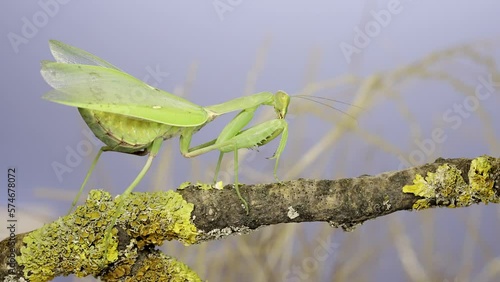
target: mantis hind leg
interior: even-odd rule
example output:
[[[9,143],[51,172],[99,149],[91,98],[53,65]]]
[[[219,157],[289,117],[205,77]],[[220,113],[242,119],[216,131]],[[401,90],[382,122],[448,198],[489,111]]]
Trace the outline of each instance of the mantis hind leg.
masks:
[[[103,152],[109,151],[113,151],[113,149],[107,146],[102,146],[93,161],[91,165],[77,194],[73,200],[72,204],[68,213],[69,214],[73,211],[90,177],[99,159]],[[130,154],[141,156],[143,156],[149,153],[149,150],[145,149],[137,152],[131,153]]]
[[[115,225],[118,218],[122,212],[124,205],[125,200],[130,194],[142,179],[149,169],[155,156],[158,154],[160,148],[163,141],[163,137],[156,138],[148,149],[149,155],[147,160],[144,166],[135,179],[119,197],[118,200],[118,204],[115,209],[113,217],[109,225],[106,230],[105,236],[106,250],[108,249],[108,245],[110,241],[110,235],[112,234],[112,230]],[[107,255],[104,257],[107,258]]]
[[[158,153],[163,141],[163,137],[157,137],[153,142],[151,146],[147,151],[149,154],[148,158],[145,165],[141,171],[136,178],[123,193],[122,196],[126,196],[132,192],[135,187],[142,179],[149,169],[151,165],[154,158]]]

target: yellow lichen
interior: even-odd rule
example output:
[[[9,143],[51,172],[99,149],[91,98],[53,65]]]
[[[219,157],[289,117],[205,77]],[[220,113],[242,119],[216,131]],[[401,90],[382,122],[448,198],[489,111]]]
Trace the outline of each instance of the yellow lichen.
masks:
[[[492,167],[491,163],[494,159],[492,158],[485,156],[473,160],[468,174],[471,189],[475,196],[485,203],[498,201],[498,198],[495,193],[493,189],[494,181],[490,176],[490,171]]]
[[[406,193],[412,193],[416,195],[416,196],[420,196],[426,198],[430,198],[435,196],[435,191],[428,183],[420,174],[417,174],[414,180],[413,181],[413,185],[407,185],[403,187],[403,192]],[[429,172],[427,178],[430,179],[434,174]]]
[[[135,276],[127,279],[124,281],[176,281],[183,282],[190,281],[197,282],[201,280],[197,274],[190,269],[187,265],[161,253],[152,253],[142,262],[140,267],[137,271]]]
[[[175,239],[181,241],[187,246],[196,242],[197,228],[191,223],[191,213],[194,209],[194,205],[185,201],[180,194],[173,191],[166,192],[140,193],[134,193],[125,200],[124,208],[131,219],[123,218],[128,224],[127,232],[134,238],[140,238],[137,243],[140,248],[147,244],[154,244],[159,245],[165,240],[170,240]]]
[[[424,209],[430,207],[430,204],[428,200],[426,199],[418,199],[413,205],[413,209],[419,210],[420,209]]]
[[[419,174],[416,175],[413,185],[407,185],[403,187],[403,192],[407,193],[411,193],[424,198],[415,202],[413,206],[414,209],[421,209],[429,207],[433,203],[450,207],[460,206],[464,205],[458,199],[459,195],[463,193],[466,189],[467,185],[461,176],[461,172],[454,165],[443,164],[437,168],[436,173],[428,172],[425,179]]]
[[[104,217],[96,218],[92,210],[97,204],[104,203],[113,206],[109,193],[96,190],[87,199],[87,205],[80,206],[73,214],[63,217],[32,232],[25,236],[23,240],[24,246],[20,249],[21,255],[16,258],[17,262],[24,267],[24,276],[32,281],[47,281],[52,279],[57,275],[65,275],[74,274],[78,276],[97,275],[100,269],[100,264],[106,251],[111,258],[116,258],[117,250],[117,244],[104,244],[102,238],[109,220]],[[116,229],[114,229],[111,238],[115,240]]]
[[[461,175],[461,171],[457,169],[454,165],[444,164],[438,167],[436,172],[428,172],[425,178],[418,174],[416,175],[412,185],[406,185],[402,188],[404,193],[411,193],[423,198],[416,201],[413,206],[413,209],[421,209],[429,207],[433,204],[440,206],[457,207],[469,206],[473,203],[481,201],[485,203],[492,202],[498,202],[499,198],[493,188],[494,182],[489,173],[492,168],[492,164],[493,158],[484,156],[473,160],[468,174],[469,180],[469,184],[467,184]]]
[[[117,203],[111,199],[111,195],[105,191],[97,190],[91,190],[85,205],[78,207],[75,212],[26,235],[23,241],[25,245],[20,249],[21,255],[16,258],[17,262],[24,267],[24,276],[32,281],[47,281],[52,279],[56,276],[74,274],[80,277],[91,275],[96,276],[101,272],[103,266],[112,262],[117,265],[115,270],[123,276],[130,272],[127,262],[133,263],[137,254],[137,250],[146,245],[155,244],[159,245],[165,240],[177,239],[187,245],[195,243],[197,230],[191,221],[191,213],[194,208],[193,204],[187,203],[180,194],[172,191],[151,193],[133,193],[124,199],[121,214],[116,220],[116,224],[122,226],[132,239],[131,244],[124,249],[118,251],[118,232],[116,228],[110,229],[112,233],[107,233],[109,224],[112,223],[116,211]],[[106,243],[105,238],[110,239]]]
[[[197,182],[195,186],[199,189],[202,190],[209,190],[213,189],[213,185],[211,184],[204,183],[200,182]]]
[[[182,183],[181,183],[177,189],[178,190],[182,190],[190,186],[191,184],[191,182],[187,181]]]
[[[222,181],[218,181],[218,183],[217,181],[213,187],[214,189],[221,190],[223,189],[224,185]]]
[[[413,182],[413,185],[407,185],[403,187],[403,192],[407,193],[411,193],[424,198],[417,201],[413,206],[414,209],[421,209],[429,207],[431,203],[435,203],[437,205],[443,205],[453,207],[463,204],[457,202],[457,197],[466,189],[467,185],[461,176],[461,172],[453,165],[444,164],[439,166],[435,173],[431,172],[428,172],[425,180],[421,175],[417,174]]]

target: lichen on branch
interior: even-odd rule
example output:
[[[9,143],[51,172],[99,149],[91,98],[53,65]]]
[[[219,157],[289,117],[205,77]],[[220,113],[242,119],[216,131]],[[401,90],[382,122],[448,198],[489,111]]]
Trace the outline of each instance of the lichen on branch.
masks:
[[[179,194],[172,191],[148,193],[134,193],[124,199],[122,214],[118,218],[107,243],[105,239],[108,225],[112,222],[117,206],[117,199],[113,201],[109,193],[101,190],[92,190],[89,195],[84,205],[80,206],[72,213],[26,235],[23,240],[24,245],[20,250],[20,256],[16,257],[18,264],[24,268],[24,276],[32,281],[46,281],[60,275],[74,274],[80,277],[91,275],[106,277],[106,281],[113,281],[130,274],[133,265],[137,259],[141,250],[150,245],[160,245],[166,240],[178,240],[187,245],[195,243],[197,231],[190,219],[193,205],[186,202]],[[179,266],[183,269],[190,271],[186,266]],[[110,264],[116,266],[107,269]]]
[[[128,197],[112,199],[110,194],[101,190],[91,191],[86,202],[72,213],[29,233],[15,235],[15,244],[10,244],[10,237],[0,242],[0,279],[5,279],[11,273],[14,280],[24,278],[34,281],[47,281],[56,276],[74,274],[80,277],[90,275],[105,281],[199,281],[199,277],[184,264],[155,250],[155,246],[160,245],[166,240],[178,240],[187,245],[223,238],[232,234],[244,234],[264,226],[277,224],[321,221],[348,231],[366,221],[398,211],[438,207],[462,207],[477,203],[500,203],[500,158],[482,156],[475,159],[458,158],[454,159],[439,159],[435,162],[398,171],[392,171],[373,176],[365,175],[353,178],[329,180],[300,179],[283,182],[240,186],[240,192],[249,200],[250,210],[248,215],[230,184],[221,189],[203,189],[203,185],[190,185],[180,190],[163,192],[131,193]],[[103,240],[113,217],[118,215],[108,243]],[[17,267],[13,272],[8,263],[10,258],[6,253],[16,253]],[[123,206],[117,211],[119,205]]]

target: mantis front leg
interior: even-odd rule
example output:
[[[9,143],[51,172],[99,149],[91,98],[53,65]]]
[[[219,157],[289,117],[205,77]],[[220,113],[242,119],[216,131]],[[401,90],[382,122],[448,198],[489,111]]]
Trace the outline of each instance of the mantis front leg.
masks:
[[[260,124],[245,130],[242,130],[249,122],[253,117],[257,107],[253,107],[242,111],[225,127],[217,139],[208,142],[199,146],[189,149],[190,142],[194,131],[188,131],[181,135],[180,141],[181,153],[186,157],[194,157],[213,150],[219,150],[220,154],[216,170],[215,180],[217,178],[223,154],[230,152],[234,152],[235,176],[235,189],[240,199],[243,203],[248,214],[248,203],[241,195],[239,190],[238,175],[238,149],[251,148],[261,146],[266,144],[282,134],[281,140],[277,150],[273,157],[276,161],[274,171],[274,175],[277,180],[277,174],[276,174],[280,156],[286,145],[288,134],[288,127],[287,122],[283,119],[274,119]]]

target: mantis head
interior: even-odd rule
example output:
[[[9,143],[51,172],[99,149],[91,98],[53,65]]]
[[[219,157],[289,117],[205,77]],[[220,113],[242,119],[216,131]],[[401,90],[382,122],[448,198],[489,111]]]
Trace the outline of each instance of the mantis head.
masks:
[[[290,103],[290,96],[285,92],[280,90],[276,92],[274,99],[274,108],[277,115],[279,119],[284,119],[287,113],[288,107]]]

